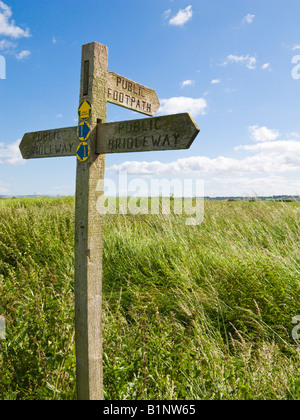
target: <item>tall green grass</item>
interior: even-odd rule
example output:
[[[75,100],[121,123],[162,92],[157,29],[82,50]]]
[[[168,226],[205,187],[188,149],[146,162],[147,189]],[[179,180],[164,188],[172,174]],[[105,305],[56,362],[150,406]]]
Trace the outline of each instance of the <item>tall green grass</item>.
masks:
[[[184,215],[154,215],[142,216],[106,215],[104,224],[103,289],[104,391],[106,399],[300,399],[300,347],[291,337],[292,317],[299,315],[300,267],[299,203],[247,202],[207,202],[205,206],[205,221],[199,226],[186,226]],[[7,326],[6,340],[0,342],[0,399],[75,399],[74,296],[74,202],[73,198],[41,199],[0,200],[0,315],[5,315]]]

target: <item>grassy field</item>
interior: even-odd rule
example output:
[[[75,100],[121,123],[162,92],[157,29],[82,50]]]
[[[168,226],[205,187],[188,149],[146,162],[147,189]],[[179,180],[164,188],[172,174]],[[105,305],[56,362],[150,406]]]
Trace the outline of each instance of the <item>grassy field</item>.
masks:
[[[205,220],[201,226],[186,226],[185,217],[176,215],[129,216],[105,215],[103,282],[104,384],[106,399],[300,399],[300,342],[292,339],[292,318],[300,314],[300,203],[258,202],[220,202],[206,201],[205,206]],[[5,316],[7,327],[6,340],[0,341],[0,399],[75,399],[74,296],[74,198],[49,199],[0,199],[0,314]]]

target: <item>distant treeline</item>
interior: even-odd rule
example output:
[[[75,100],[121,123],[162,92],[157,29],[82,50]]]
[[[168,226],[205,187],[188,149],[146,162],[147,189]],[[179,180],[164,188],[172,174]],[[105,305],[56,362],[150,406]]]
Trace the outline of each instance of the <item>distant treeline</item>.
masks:
[[[281,195],[275,196],[267,196],[247,197],[218,197],[208,197],[210,196],[203,197],[207,200],[224,201],[276,201],[289,202],[300,201],[300,196],[287,196]]]
[[[205,196],[204,198],[205,200],[222,201],[276,201],[289,202],[300,201],[300,196],[296,195],[291,196],[287,195],[274,195],[272,196],[257,196],[253,197],[247,196],[248,197],[238,196],[225,196],[215,197]],[[37,198],[40,196],[34,195],[20,195],[16,196],[0,195],[0,199],[23,198]],[[58,198],[59,196],[54,197],[49,195],[43,195],[43,197],[48,198]]]

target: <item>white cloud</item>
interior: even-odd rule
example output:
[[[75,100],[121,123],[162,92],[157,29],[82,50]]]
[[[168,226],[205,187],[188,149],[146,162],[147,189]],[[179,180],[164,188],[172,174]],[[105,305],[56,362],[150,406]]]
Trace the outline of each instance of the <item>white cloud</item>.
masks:
[[[108,169],[114,171],[127,171],[128,175],[155,175],[159,176],[174,175],[184,175],[191,174],[217,176],[239,176],[263,174],[275,174],[287,172],[300,171],[300,166],[299,144],[293,145],[289,151],[285,153],[265,153],[265,149],[260,153],[241,159],[220,156],[216,158],[211,158],[203,156],[194,156],[186,158],[182,158],[170,163],[163,163],[158,161],[148,162],[128,161],[118,165],[114,165]]]
[[[195,82],[192,80],[186,80],[181,83],[181,88],[183,88],[187,86],[191,86],[194,85]]]
[[[7,146],[2,143],[0,143],[0,164],[8,164],[15,165],[22,164],[25,162],[22,157],[19,149],[19,145],[21,140],[17,140],[17,141],[11,144],[7,145]]]
[[[291,49],[294,51],[298,49],[300,49],[300,44],[295,44],[293,48]]]
[[[278,130],[270,129],[264,126],[260,127],[258,125],[254,125],[249,127],[248,128],[251,138],[256,142],[263,142],[272,141],[276,140],[279,136],[280,134]]]
[[[251,24],[253,21],[255,17],[256,16],[252,14],[248,14],[244,17],[243,22],[244,23],[246,23]]]
[[[8,52],[16,48],[17,44],[14,43],[6,40],[1,40],[0,43],[0,51],[3,51]]]
[[[243,145],[235,147],[235,150],[246,150],[256,152],[280,153],[297,154],[300,156],[300,142],[293,140],[280,140],[278,141],[273,141],[261,143],[257,143],[256,145]]]
[[[288,135],[295,138],[298,138],[299,140],[300,136],[300,133],[296,132],[292,132]]]
[[[264,70],[268,70],[271,71],[271,67],[270,63],[266,63],[262,65],[262,69]]]
[[[180,113],[187,112],[194,116],[194,117],[200,115],[205,115],[205,111],[207,107],[207,101],[203,98],[195,99],[187,97],[172,97],[174,98],[164,99],[160,100],[161,105],[157,113],[161,115],[166,115]]]
[[[244,56],[242,55],[240,56],[231,54],[227,56],[227,57],[223,63],[222,65],[224,66],[229,64],[232,63],[245,64],[248,69],[253,70],[256,68],[257,61],[256,57],[252,56],[248,55],[250,54]]]
[[[169,18],[171,14],[172,10],[171,12],[171,9],[166,10],[163,14],[163,17],[165,20]]]
[[[14,20],[11,20],[12,15],[12,11],[10,7],[5,4],[4,2],[0,1],[0,35],[5,36],[7,36],[13,38],[19,38],[26,37],[26,38],[30,37],[30,31],[28,28],[25,30],[17,26],[16,25]]]
[[[32,53],[28,50],[24,50],[22,51],[16,55],[16,57],[18,60],[22,60],[30,56],[31,54]]]
[[[181,26],[185,25],[188,21],[190,21],[193,15],[192,6],[190,5],[184,9],[180,9],[178,13],[173,17],[169,20],[169,24],[172,25],[177,26]]]
[[[217,84],[221,83],[221,80],[219,79],[213,79],[211,82],[211,84]]]
[[[63,114],[58,114],[57,113],[56,118],[63,118]]]

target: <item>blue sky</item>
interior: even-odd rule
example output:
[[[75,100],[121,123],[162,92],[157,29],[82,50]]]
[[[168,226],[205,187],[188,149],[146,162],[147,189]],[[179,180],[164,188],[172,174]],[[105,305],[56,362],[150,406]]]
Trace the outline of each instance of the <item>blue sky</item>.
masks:
[[[151,179],[204,179],[204,195],[217,196],[300,194],[300,58],[299,0],[160,0],[55,0],[39,2],[35,0],[0,0],[0,55],[6,60],[6,78],[0,78],[0,195],[46,194],[59,195],[75,194],[76,157],[23,161],[17,148],[24,133],[29,132],[77,125],[77,110],[79,102],[79,89],[81,45],[93,41],[108,45],[110,70],[156,90],[161,103],[158,115],[182,112],[191,112],[201,132],[189,150],[165,152],[106,155],[106,179],[118,180],[119,171],[127,172],[129,180],[139,178],[149,183]],[[127,120],[146,117],[108,103],[108,121]]]

